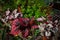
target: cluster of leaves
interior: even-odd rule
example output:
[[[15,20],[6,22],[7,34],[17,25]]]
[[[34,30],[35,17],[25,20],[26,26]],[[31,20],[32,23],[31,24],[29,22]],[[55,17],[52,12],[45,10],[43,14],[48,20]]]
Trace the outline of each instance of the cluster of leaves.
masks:
[[[22,12],[24,15],[24,17],[30,17],[31,19],[32,16],[36,16],[34,17],[37,18],[43,15],[44,17],[45,13],[43,12],[41,12],[41,8],[42,6],[46,6],[44,2],[44,0],[22,0],[24,1],[20,0],[0,0],[1,5],[0,3],[1,7],[2,5],[2,10],[4,11],[8,8],[10,8],[10,10],[15,10],[13,9],[17,8],[17,5],[21,4],[21,8]]]
[[[46,6],[44,2],[44,0],[39,0],[41,1],[37,0],[36,1],[34,0],[28,0],[27,6],[26,7],[28,8],[25,8],[24,4],[22,4],[22,12],[24,15],[24,17],[27,17],[32,18],[30,17],[35,16],[35,18],[37,18],[41,16],[45,16],[45,12],[41,12],[41,8],[42,6]]]

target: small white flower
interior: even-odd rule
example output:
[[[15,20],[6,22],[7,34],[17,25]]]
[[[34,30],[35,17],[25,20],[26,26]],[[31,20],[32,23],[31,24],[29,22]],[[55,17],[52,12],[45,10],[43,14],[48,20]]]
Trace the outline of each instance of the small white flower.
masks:
[[[49,26],[49,28],[53,28],[53,25],[51,24],[47,24],[46,28],[47,27]]]
[[[9,15],[10,11],[8,9],[6,12],[6,16]]]
[[[41,18],[37,18],[37,21],[43,21],[43,19]]]
[[[17,9],[16,8],[13,12],[13,14],[16,14],[17,13]]]

